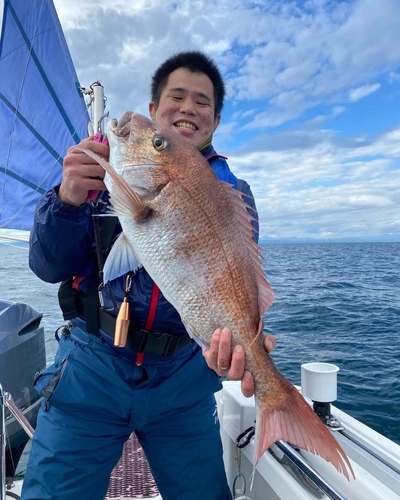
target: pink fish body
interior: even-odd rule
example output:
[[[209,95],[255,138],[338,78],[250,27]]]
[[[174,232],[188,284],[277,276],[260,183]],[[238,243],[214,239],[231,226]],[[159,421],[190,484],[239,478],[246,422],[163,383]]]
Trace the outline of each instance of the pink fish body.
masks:
[[[118,123],[115,119],[109,123],[107,134],[110,146],[110,164],[97,157],[107,172],[105,181],[111,196],[111,202],[121,222],[123,232],[106,261],[105,279],[112,279],[142,264],[167,299],[177,310],[189,334],[202,346],[208,346],[214,330],[225,327],[231,329],[234,345],[240,344],[244,348],[246,356],[246,367],[253,375],[255,382],[256,426],[254,463],[276,441],[281,439],[317,454],[329,461],[348,478],[353,473],[349,460],[334,438],[296,389],[277,369],[262,343],[263,316],[273,301],[274,295],[262,269],[260,249],[252,237],[251,217],[239,192],[217,179],[209,164],[199,152],[173,131],[138,114],[126,112]]]

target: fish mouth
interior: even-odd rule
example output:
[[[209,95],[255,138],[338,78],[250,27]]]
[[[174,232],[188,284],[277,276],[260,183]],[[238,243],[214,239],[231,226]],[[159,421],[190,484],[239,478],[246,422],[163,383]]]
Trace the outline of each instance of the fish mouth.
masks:
[[[193,122],[181,119],[182,120],[179,120],[174,123],[174,127],[181,129],[193,131],[197,131],[199,129],[198,128]]]
[[[115,118],[109,121],[108,130],[112,132],[119,137],[125,137],[129,135],[131,130],[131,123],[132,117],[136,114],[131,111],[125,111],[119,120]]]

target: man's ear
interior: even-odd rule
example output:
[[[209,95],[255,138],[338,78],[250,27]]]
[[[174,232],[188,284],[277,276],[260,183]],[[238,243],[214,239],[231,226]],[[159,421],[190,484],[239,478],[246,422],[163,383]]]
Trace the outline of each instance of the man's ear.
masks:
[[[219,114],[218,114],[215,119],[214,122],[214,130],[212,131],[215,131],[219,125],[221,119],[221,115]]]
[[[156,104],[154,102],[150,102],[149,105],[149,113],[152,119],[155,120],[155,119],[157,108]]]

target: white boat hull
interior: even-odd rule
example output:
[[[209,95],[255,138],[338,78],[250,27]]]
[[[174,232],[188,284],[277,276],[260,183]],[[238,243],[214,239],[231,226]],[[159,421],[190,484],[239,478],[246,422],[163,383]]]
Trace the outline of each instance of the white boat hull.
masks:
[[[400,447],[365,425],[336,408],[332,407],[333,414],[358,443],[352,441],[338,432],[333,433],[351,460],[356,478],[350,482],[329,463],[319,457],[307,452],[301,452],[306,459],[337,492],[349,500],[400,500]],[[241,452],[241,471],[247,480],[246,494],[253,500],[315,500],[316,496],[296,480],[268,451],[263,455],[258,463],[252,491],[249,490],[250,479],[253,469],[254,443],[250,442]],[[236,438],[244,431],[254,425],[255,416],[254,399],[243,397],[238,382],[224,382],[224,389],[217,395],[226,470],[229,483],[231,486],[238,473]],[[283,454],[274,446],[270,448],[279,456]]]

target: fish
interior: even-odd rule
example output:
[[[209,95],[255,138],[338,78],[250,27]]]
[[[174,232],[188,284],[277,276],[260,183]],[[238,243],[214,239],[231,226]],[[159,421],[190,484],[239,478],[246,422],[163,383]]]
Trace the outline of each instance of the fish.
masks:
[[[250,371],[254,379],[256,418],[254,468],[263,454],[276,441],[283,440],[295,446],[319,455],[330,463],[349,480],[354,474],[350,461],[336,440],[294,385],[277,369],[270,354],[264,348],[262,334],[265,314],[273,302],[274,293],[264,273],[261,250],[253,237],[252,215],[244,197],[229,184],[218,180],[208,162],[197,149],[172,130],[137,113],[126,111],[119,120],[113,119],[108,123],[107,134],[110,147],[109,163],[87,149],[81,149],[101,164],[106,172],[104,181],[109,191],[113,211],[119,218],[123,230],[108,256],[104,269],[104,281],[111,280],[139,267],[143,266],[167,299],[177,310],[188,333],[200,346],[209,347],[213,331],[225,327],[231,330],[233,347],[240,344],[245,352],[245,368]]]

